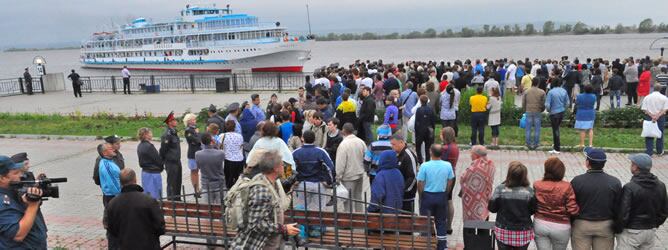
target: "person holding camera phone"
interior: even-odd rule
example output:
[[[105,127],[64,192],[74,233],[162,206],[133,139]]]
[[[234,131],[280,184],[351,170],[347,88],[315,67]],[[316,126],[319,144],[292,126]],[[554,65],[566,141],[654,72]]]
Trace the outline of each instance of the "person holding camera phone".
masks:
[[[42,214],[40,210],[41,201],[38,198],[36,201],[28,199],[28,195],[42,197],[42,190],[36,187],[27,188],[27,193],[19,197],[18,192],[10,187],[12,182],[20,181],[23,174],[23,163],[16,163],[10,158],[6,156],[0,156],[0,196],[3,200],[0,204],[0,249],[47,249],[47,228]]]

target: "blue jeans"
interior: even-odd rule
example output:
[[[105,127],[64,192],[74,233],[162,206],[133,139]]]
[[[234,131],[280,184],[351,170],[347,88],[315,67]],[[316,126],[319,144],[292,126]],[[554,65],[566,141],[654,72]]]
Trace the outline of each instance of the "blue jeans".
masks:
[[[611,109],[613,109],[615,108],[615,104],[613,100],[614,97],[616,97],[617,102],[617,108],[621,108],[621,90],[611,90],[609,94],[610,101],[610,105]]]
[[[142,184],[145,193],[149,194],[152,198],[156,199],[160,199],[162,196],[162,180],[161,173],[151,173],[143,171],[142,172],[141,180],[142,178]]]
[[[646,137],[645,139],[646,153],[651,156],[653,154],[654,150],[654,142],[656,139],[656,152],[657,154],[661,154],[664,150],[663,135],[665,124],[666,119],[665,116],[661,116],[657,121],[657,124],[661,132],[662,136],[661,138],[656,138]],[[646,116],[644,120],[651,120],[650,118]]]
[[[448,211],[447,192],[423,192],[420,201],[420,215],[425,216],[429,215],[433,217],[435,224],[436,229],[437,245],[437,250],[447,249],[447,217]]]
[[[525,141],[526,145],[531,146],[538,146],[540,142],[540,136],[542,116],[542,112],[527,112],[526,120],[525,135]],[[533,142],[532,140],[532,126],[534,130]]]
[[[471,145],[484,145],[484,131],[487,120],[487,113],[485,112],[473,112],[471,115]]]
[[[369,143],[373,142],[373,133],[371,128],[372,122],[362,122],[362,126],[364,130],[364,132],[365,138],[361,138],[368,144],[371,144]]]

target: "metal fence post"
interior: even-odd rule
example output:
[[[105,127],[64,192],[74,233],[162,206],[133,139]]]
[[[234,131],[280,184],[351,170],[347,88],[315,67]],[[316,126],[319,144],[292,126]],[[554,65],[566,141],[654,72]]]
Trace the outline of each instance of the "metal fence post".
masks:
[[[232,74],[233,86],[233,90],[236,94],[238,89],[237,82],[237,75],[235,72],[234,74]]]
[[[153,86],[155,85],[155,82],[154,75],[150,75],[150,85]]]
[[[116,81],[115,76],[111,76],[112,90],[113,93],[116,94]]]
[[[42,94],[45,94],[44,84],[43,77],[44,76],[40,76],[40,85]]]
[[[19,85],[20,90],[21,94],[25,94],[25,92],[23,84],[23,79],[19,77],[18,79]]]
[[[280,72],[277,74],[277,78],[278,92],[281,93],[282,91],[282,74]]]
[[[194,95],[195,91],[195,79],[193,74],[192,75],[191,73],[190,78],[191,91]]]

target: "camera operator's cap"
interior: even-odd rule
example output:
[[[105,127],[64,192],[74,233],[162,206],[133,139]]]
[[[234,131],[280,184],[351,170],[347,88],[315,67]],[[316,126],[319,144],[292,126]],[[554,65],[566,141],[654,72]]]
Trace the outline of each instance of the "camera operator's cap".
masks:
[[[22,168],[23,164],[18,164],[13,161],[12,160],[11,158],[3,155],[1,155],[0,158],[0,175],[2,175],[6,174],[11,170],[18,169]]]
[[[235,102],[231,104],[227,107],[227,111],[229,112],[232,112],[238,110],[240,108],[240,104],[237,102]]]
[[[170,122],[173,120],[175,120],[174,113],[172,110],[164,121],[164,123],[168,124]]]
[[[26,152],[22,152],[14,155],[10,157],[13,162],[19,164],[17,163],[21,163],[21,164],[25,161],[29,160]]]
[[[208,112],[216,113],[217,111],[217,107],[215,105],[211,104],[208,109]]]
[[[591,161],[604,162],[607,160],[607,157],[604,151],[601,149],[594,148],[590,147],[586,147],[584,150],[584,153],[587,159]]]
[[[641,153],[637,154],[633,154],[628,157],[628,159],[640,169],[649,170],[652,168],[652,158],[648,155],[644,153]]]
[[[105,137],[104,140],[105,142],[113,144],[121,141],[121,138],[116,135],[112,135],[112,136]]]

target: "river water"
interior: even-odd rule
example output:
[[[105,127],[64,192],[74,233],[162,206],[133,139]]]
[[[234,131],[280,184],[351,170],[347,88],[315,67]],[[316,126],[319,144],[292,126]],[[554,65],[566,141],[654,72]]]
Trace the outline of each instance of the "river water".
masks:
[[[649,44],[656,38],[668,36],[668,34],[609,34],[607,35],[583,35],[579,36],[567,35],[520,37],[459,38],[437,39],[389,40],[361,41],[346,41],[316,42],[312,50],[312,60],[305,65],[304,71],[311,71],[316,68],[338,62],[345,66],[357,59],[368,60],[376,60],[381,59],[385,62],[399,62],[409,60],[425,60],[448,61],[482,58],[496,59],[501,58],[524,59],[525,57],[547,59],[558,59],[565,55],[574,58],[600,57],[608,59],[621,58],[630,56],[639,57],[648,55],[652,57],[659,57],[659,51],[649,51]],[[34,57],[39,55],[45,58],[47,62],[47,72],[67,72],[71,69],[75,69],[82,75],[117,75],[121,73],[116,70],[97,70],[80,68],[79,61],[79,50],[51,50],[53,51],[0,52],[0,78],[9,78],[21,76],[24,68],[30,66]],[[664,40],[663,46],[668,47],[668,40]],[[148,72],[135,72],[135,74],[143,74]],[[150,72],[157,74],[161,72]]]

